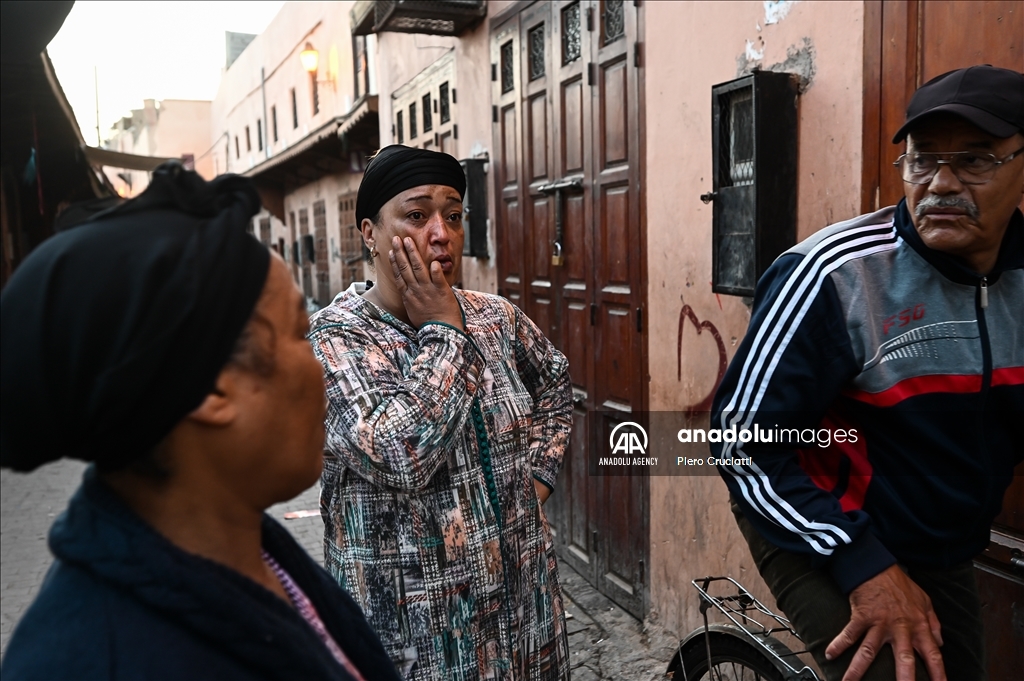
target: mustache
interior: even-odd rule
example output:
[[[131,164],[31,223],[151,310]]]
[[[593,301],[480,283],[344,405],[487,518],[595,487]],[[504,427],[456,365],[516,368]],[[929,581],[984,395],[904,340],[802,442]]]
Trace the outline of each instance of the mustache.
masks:
[[[939,208],[958,208],[964,210],[971,219],[977,219],[980,215],[980,211],[976,204],[968,200],[959,197],[951,196],[944,196],[928,195],[915,206],[915,215],[920,218],[924,216],[924,211],[928,209]]]

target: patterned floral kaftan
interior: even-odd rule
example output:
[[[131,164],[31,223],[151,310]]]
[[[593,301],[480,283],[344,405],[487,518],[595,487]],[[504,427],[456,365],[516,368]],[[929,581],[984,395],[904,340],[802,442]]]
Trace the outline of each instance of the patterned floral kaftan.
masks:
[[[456,290],[467,333],[441,323],[427,323],[418,331],[362,298],[363,284],[355,284],[312,318],[311,342],[325,369],[329,405],[321,506],[325,524],[325,566],[357,600],[400,671],[409,679],[468,680],[562,680],[570,675],[563,605],[550,533],[532,482],[535,478],[553,489],[570,434],[572,398],[566,359],[516,306],[494,295]]]

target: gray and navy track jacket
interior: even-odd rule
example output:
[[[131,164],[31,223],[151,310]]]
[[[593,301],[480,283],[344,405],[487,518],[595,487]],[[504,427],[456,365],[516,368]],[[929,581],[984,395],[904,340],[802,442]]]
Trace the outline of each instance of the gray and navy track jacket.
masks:
[[[813,556],[815,565],[828,567],[844,594],[896,562],[911,566],[946,567],[968,560],[984,549],[1015,465],[1024,459],[1024,216],[1014,212],[993,273],[981,278],[955,257],[925,247],[913,225],[904,202],[892,207],[826,228],[780,256],[758,282],[749,329],[718,390],[713,406],[712,427],[759,430],[753,440],[711,444],[714,456],[729,459],[749,457],[751,463],[719,467],[733,497],[760,534],[780,548]]]

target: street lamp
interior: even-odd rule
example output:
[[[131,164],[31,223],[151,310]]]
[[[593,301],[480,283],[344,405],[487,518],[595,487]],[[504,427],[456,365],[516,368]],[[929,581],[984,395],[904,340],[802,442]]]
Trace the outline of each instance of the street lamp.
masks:
[[[318,70],[319,52],[308,42],[307,42],[304,49],[300,53],[300,60],[305,70],[311,74],[315,74]]]

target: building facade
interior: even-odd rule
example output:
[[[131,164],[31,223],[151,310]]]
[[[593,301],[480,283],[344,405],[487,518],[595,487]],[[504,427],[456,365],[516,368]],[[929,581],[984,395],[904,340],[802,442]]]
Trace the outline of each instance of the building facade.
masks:
[[[102,147],[106,150],[138,156],[181,159],[185,165],[193,168],[203,177],[210,179],[217,173],[211,156],[210,121],[211,101],[162,99],[161,101],[146,98],[141,109],[136,109],[113,125]],[[149,172],[144,170],[107,166],[105,171],[121,197],[135,197],[149,185]]]
[[[212,107],[211,127],[212,158],[216,173],[233,172],[253,178],[264,198],[264,210],[254,219],[253,233],[285,258],[312,306],[321,307],[356,280],[365,279],[362,242],[354,220],[355,196],[367,156],[378,147],[374,62],[373,38],[354,38],[348,20],[352,3],[296,3],[287,3],[263,34],[252,39],[227,67]]]

